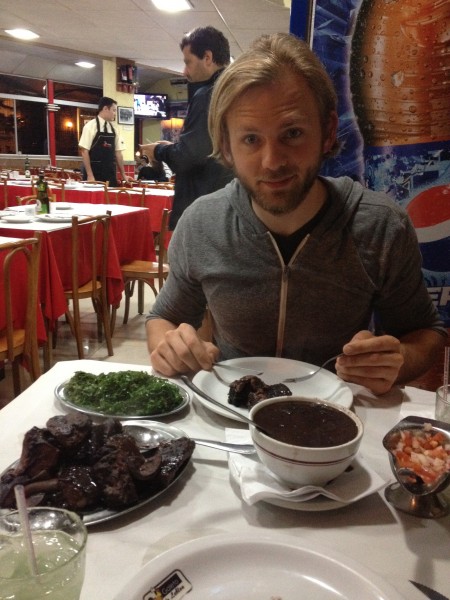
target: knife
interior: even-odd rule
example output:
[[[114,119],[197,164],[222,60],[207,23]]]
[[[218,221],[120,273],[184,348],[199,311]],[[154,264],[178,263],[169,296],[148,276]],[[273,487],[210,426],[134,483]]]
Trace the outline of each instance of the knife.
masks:
[[[426,596],[431,600],[449,600],[449,598],[427,586],[423,584],[410,580],[410,582]]]

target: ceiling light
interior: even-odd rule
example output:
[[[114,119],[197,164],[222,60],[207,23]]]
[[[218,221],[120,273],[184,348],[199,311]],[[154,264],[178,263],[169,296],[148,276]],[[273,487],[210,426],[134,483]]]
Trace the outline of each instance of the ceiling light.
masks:
[[[178,12],[192,9],[193,7],[189,0],[152,0],[152,2],[157,9],[168,12]]]
[[[93,63],[88,62],[84,61],[80,61],[75,63],[77,66],[88,69],[95,67],[96,65]]]
[[[29,30],[25,29],[14,29],[10,30],[5,30],[5,32],[14,37],[19,39],[26,40],[30,40],[35,39],[40,37],[39,35]]]

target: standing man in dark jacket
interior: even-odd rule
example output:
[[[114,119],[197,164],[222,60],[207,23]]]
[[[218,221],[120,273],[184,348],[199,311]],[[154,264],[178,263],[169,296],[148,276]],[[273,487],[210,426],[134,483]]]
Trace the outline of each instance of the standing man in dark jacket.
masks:
[[[175,174],[175,191],[173,209],[171,214],[170,229],[174,229],[177,222],[184,210],[198,197],[222,188],[233,178],[232,172],[211,157],[212,145],[208,131],[208,113],[211,94],[216,81],[230,61],[230,50],[228,41],[222,33],[212,26],[197,28],[185,35],[180,44],[185,63],[184,74],[190,83],[196,84],[194,92],[189,102],[187,116],[178,142],[159,141],[141,146],[141,150],[150,160],[164,161]]]

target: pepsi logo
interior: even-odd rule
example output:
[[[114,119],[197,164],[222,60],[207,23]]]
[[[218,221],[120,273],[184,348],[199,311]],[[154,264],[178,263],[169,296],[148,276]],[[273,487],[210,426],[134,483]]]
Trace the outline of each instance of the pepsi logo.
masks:
[[[413,198],[406,208],[407,211],[416,231],[423,259],[423,267],[429,270],[439,272],[450,272],[450,184],[428,188]]]

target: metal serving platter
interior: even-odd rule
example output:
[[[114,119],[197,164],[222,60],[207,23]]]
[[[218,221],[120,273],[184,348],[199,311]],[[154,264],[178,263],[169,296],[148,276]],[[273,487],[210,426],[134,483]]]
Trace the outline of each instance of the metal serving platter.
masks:
[[[156,490],[141,490],[139,498],[135,503],[117,510],[101,507],[87,511],[76,511],[80,516],[86,526],[91,526],[116,519],[124,515],[137,510],[145,506],[167,491],[183,476],[191,461],[191,458],[180,469],[170,484],[162,489]],[[160,441],[178,439],[183,432],[175,427],[161,423],[151,421],[147,421],[144,425],[157,432]],[[19,461],[17,460],[1,473],[0,477],[10,469],[16,467]],[[122,422],[126,434],[128,426],[132,426],[133,422]],[[11,511],[9,509],[0,509],[0,515]]]
[[[175,414],[181,411],[189,405],[190,397],[187,391],[176,383],[170,382],[177,387],[183,399],[181,404],[175,408],[169,411],[161,413],[156,413],[144,415],[120,414],[118,415],[101,412],[79,406],[68,400],[65,395],[65,388],[69,381],[68,379],[55,388],[54,394],[57,399],[65,408],[86,414],[92,417],[101,418],[132,419],[152,419],[164,417]]]

